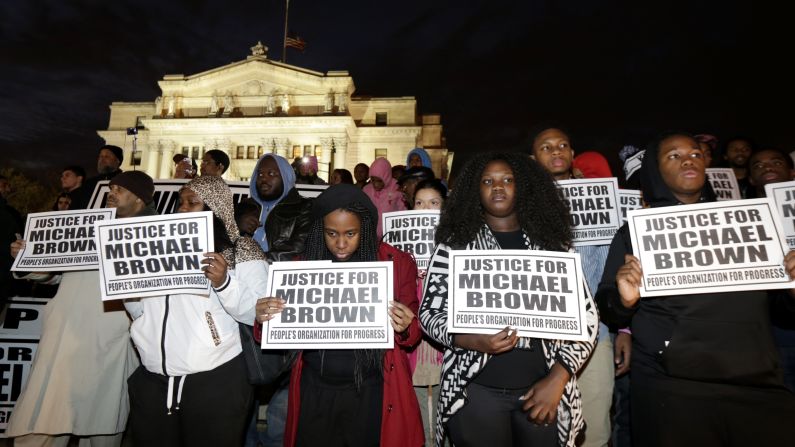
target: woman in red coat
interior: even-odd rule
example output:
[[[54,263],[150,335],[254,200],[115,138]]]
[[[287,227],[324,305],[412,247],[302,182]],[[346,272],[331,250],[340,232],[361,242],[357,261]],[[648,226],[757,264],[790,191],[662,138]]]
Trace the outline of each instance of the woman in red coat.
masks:
[[[298,354],[291,372],[287,421],[284,446],[420,446],[424,444],[423,430],[418,404],[413,390],[412,379],[406,352],[419,343],[422,334],[416,315],[419,305],[416,292],[417,267],[411,256],[384,243],[379,243],[376,234],[377,211],[367,196],[356,186],[341,184],[329,188],[314,200],[312,209],[313,227],[306,241],[303,259],[341,262],[392,261],[394,276],[394,299],[390,314],[392,327],[395,331],[395,346],[388,350],[306,350]],[[284,309],[284,302],[277,298],[264,298],[257,303],[257,318],[260,323],[266,321]]]

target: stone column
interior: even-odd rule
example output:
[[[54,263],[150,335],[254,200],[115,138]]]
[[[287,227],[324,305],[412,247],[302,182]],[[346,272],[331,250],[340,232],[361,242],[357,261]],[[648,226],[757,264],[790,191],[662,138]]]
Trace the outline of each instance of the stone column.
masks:
[[[157,178],[157,176],[159,170],[160,152],[160,147],[159,149],[160,141],[156,144],[152,143],[148,144],[146,155],[146,167],[145,172],[153,178]]]
[[[335,150],[333,160],[333,169],[346,169],[347,159],[347,152],[348,142],[347,138],[335,138],[334,141]]]
[[[158,179],[170,179],[173,175],[173,157],[176,146],[176,142],[172,140],[159,140],[159,145],[161,154],[160,169],[155,178]]]
[[[318,176],[327,181],[330,179],[330,164],[332,157],[333,143],[333,139],[329,137],[320,137],[321,149],[321,156],[318,160]]]
[[[290,142],[288,138],[275,138],[276,154],[290,161],[290,157],[288,157],[288,151]]]

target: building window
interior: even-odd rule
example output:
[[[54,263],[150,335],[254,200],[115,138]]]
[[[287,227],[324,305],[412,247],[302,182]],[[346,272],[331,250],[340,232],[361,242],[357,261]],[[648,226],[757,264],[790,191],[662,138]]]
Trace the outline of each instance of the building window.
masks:
[[[189,157],[190,155],[190,149],[192,148],[185,146],[187,147],[182,147],[182,151],[181,152],[183,156]]]
[[[294,145],[293,148],[293,152],[292,157],[293,159],[298,158],[300,158],[302,155],[302,146],[298,145]]]
[[[377,112],[376,114],[375,121],[375,125],[378,126],[387,126],[387,122],[388,120],[387,116],[387,112]]]
[[[192,158],[199,160],[203,158],[205,151],[205,147],[201,147],[195,146],[193,148],[192,154]]]
[[[304,145],[303,148],[303,156],[309,156],[313,155],[312,152],[312,146],[310,145]]]
[[[137,150],[133,152],[132,157],[131,165],[134,166],[140,166],[141,164],[142,155],[141,150]]]
[[[387,158],[387,149],[385,148],[376,148],[375,151],[375,158],[384,157],[382,158]]]
[[[256,155],[256,147],[254,146],[248,146],[247,151],[247,158],[249,159],[253,159],[257,158]]]
[[[257,149],[257,159],[261,158],[263,156],[264,152],[264,147],[262,146],[258,146]]]
[[[318,159],[322,158],[322,146],[318,145],[315,145],[314,148],[314,154]]]
[[[245,146],[237,146],[236,151],[236,159],[244,159],[245,157]]]

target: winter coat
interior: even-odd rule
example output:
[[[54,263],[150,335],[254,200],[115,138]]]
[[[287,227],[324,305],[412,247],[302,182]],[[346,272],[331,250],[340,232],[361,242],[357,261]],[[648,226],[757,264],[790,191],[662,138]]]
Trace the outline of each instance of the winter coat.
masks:
[[[414,391],[406,351],[417,345],[422,337],[419,321],[415,318],[411,323],[405,336],[395,334],[395,347],[385,352],[383,370],[383,398],[380,445],[384,447],[407,447],[422,446],[424,442],[423,427],[418,404]],[[417,267],[411,256],[385,243],[381,243],[378,252],[378,261],[392,261],[395,292],[395,299],[408,307],[417,315],[419,305],[416,293]],[[300,409],[300,388],[303,360],[300,353],[292,369],[289,392],[288,415],[285,432],[284,447],[294,447],[296,439]]]

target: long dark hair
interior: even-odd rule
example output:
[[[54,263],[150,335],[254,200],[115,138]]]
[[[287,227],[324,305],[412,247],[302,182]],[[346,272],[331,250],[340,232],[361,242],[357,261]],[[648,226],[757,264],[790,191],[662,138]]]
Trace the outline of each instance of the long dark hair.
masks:
[[[480,198],[480,178],[487,164],[493,161],[503,161],[509,165],[513,173],[516,187],[515,208],[521,229],[539,249],[559,251],[570,247],[572,237],[568,209],[560,197],[560,193],[552,177],[539,165],[525,154],[514,153],[489,152],[476,155],[466,164],[461,173],[458,181],[450,196],[444,203],[435,237],[436,243],[445,243],[455,248],[463,248],[472,240],[485,224]]]
[[[361,224],[359,246],[349,261],[358,262],[376,261],[379,242],[376,233],[376,224],[372,219],[370,210],[360,202],[352,202],[337,210],[349,212],[357,215]],[[336,260],[325,243],[323,217],[314,218],[313,224],[305,243],[303,255],[304,260]],[[361,386],[366,372],[375,371],[381,375],[385,350],[371,349],[359,349],[353,350],[354,358],[354,379],[357,389]],[[320,350],[320,355],[324,356],[324,351]]]

